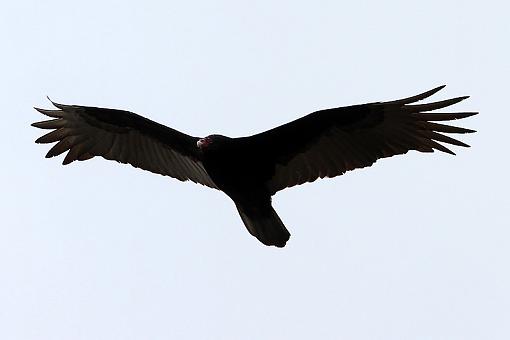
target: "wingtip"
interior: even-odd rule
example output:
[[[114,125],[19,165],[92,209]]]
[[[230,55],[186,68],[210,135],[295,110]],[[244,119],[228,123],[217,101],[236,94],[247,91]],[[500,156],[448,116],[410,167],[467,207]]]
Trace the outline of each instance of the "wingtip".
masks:
[[[48,101],[50,101],[51,104],[55,106],[57,105],[55,105],[56,103],[52,100],[51,99],[48,95],[46,97]]]
[[[40,113],[44,114],[44,112],[42,112],[47,110],[37,107],[34,106],[33,109],[34,109]]]
[[[64,110],[67,106],[68,105],[61,104],[56,102],[52,100],[51,100],[49,96],[46,96],[46,98],[50,101],[52,105],[59,109]]]
[[[440,91],[446,87],[446,84],[444,84],[439,86],[438,86],[424,93],[425,94],[427,94],[426,97],[429,97],[435,94]]]
[[[36,145],[37,144],[47,144],[43,141],[43,137],[45,136],[42,136],[38,138],[35,140]]]
[[[446,86],[447,85],[442,85],[432,89],[416,95],[409,97],[393,101],[388,102],[388,103],[397,104],[403,105],[410,104],[423,100],[435,94]]]
[[[469,98],[471,96],[459,96],[461,97],[452,98],[451,101],[455,103],[455,104],[465,100]]]
[[[54,101],[47,95],[46,97],[48,100],[49,101],[54,105],[57,104],[59,104]]]
[[[453,101],[455,101],[455,103],[458,103],[467,99],[471,97],[468,95],[464,96],[461,96],[450,99]]]
[[[431,93],[433,91],[435,93],[445,88],[446,86],[446,84],[439,86],[435,88],[432,91],[431,89]],[[468,95],[464,96],[458,97],[458,99],[463,100],[470,98],[470,97],[471,96]]]

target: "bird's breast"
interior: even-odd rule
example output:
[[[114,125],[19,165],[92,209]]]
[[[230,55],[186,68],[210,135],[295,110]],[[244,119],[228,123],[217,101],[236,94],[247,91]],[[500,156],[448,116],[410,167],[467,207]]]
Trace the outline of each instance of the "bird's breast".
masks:
[[[245,155],[234,152],[224,152],[222,153],[215,153],[211,155],[205,155],[203,163],[205,168],[211,178],[218,187],[228,195],[235,200],[235,196],[243,196],[248,193],[261,192],[266,193],[265,177],[255,160]]]

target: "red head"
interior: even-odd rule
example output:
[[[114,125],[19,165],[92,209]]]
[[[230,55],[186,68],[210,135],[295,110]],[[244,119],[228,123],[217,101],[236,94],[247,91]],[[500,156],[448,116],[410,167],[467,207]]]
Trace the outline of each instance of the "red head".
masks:
[[[202,138],[197,141],[197,147],[202,150],[206,149],[209,145],[213,143],[213,139],[211,136],[207,136],[207,137]]]

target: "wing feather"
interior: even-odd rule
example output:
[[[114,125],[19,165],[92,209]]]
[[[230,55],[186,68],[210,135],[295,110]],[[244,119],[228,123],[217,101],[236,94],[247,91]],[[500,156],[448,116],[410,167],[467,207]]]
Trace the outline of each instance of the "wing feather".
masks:
[[[51,110],[34,108],[39,112],[54,119],[33,123],[32,126],[43,129],[52,130],[36,140],[36,143],[56,143],[48,152],[46,157],[54,157],[66,152],[63,162],[64,166],[77,160],[81,161],[100,156],[106,159],[129,164],[135,167],[163,175],[170,176],[182,181],[190,180],[213,188],[217,187],[205,170],[201,160],[201,156],[196,147],[197,138],[182,133],[127,111],[71,105],[67,105],[51,102],[59,110]]]
[[[266,166],[272,169],[266,181],[267,190],[272,194],[287,187],[313,181],[318,178],[339,176],[350,170],[370,166],[379,159],[406,153],[411,150],[430,152],[437,150],[451,154],[455,154],[441,143],[464,147],[469,145],[444,134],[449,133],[463,134],[475,132],[474,130],[433,122],[438,121],[448,121],[466,118],[478,113],[468,112],[446,113],[433,111],[448,107],[469,97],[465,96],[423,104],[414,103],[427,98],[445,87],[441,86],[418,95],[394,101],[373,103],[318,111],[284,125],[244,139],[245,144],[255,149],[268,151],[263,156],[267,158]]]

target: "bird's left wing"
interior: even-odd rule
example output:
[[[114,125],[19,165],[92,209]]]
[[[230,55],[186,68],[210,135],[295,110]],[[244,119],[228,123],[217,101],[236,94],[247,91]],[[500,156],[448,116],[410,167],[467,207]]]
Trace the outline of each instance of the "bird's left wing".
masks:
[[[188,180],[214,188],[216,187],[204,168],[196,144],[198,138],[190,136],[160,124],[128,111],[72,105],[65,105],[52,102],[57,109],[50,110],[35,108],[39,112],[54,119],[33,123],[34,127],[53,130],[36,140],[36,143],[51,143],[58,142],[47,152],[47,158],[59,155],[68,151],[63,161],[64,166],[76,160],[86,160],[96,156],[101,156],[106,159],[130,164],[135,167],[163,175],[170,176],[182,181]]]
[[[254,164],[263,169],[267,190],[272,194],[287,187],[313,181],[318,178],[339,176],[347,171],[372,165],[377,159],[405,153],[411,150],[430,152],[437,150],[453,154],[443,143],[461,146],[469,146],[442,133],[469,133],[474,131],[468,129],[436,123],[436,121],[448,121],[473,116],[476,112],[447,113],[434,111],[460,102],[468,97],[461,97],[424,104],[413,104],[434,94],[445,86],[441,86],[418,95],[390,102],[380,102],[318,111],[286,124],[253,136],[240,138],[239,141],[247,154],[254,159]]]

